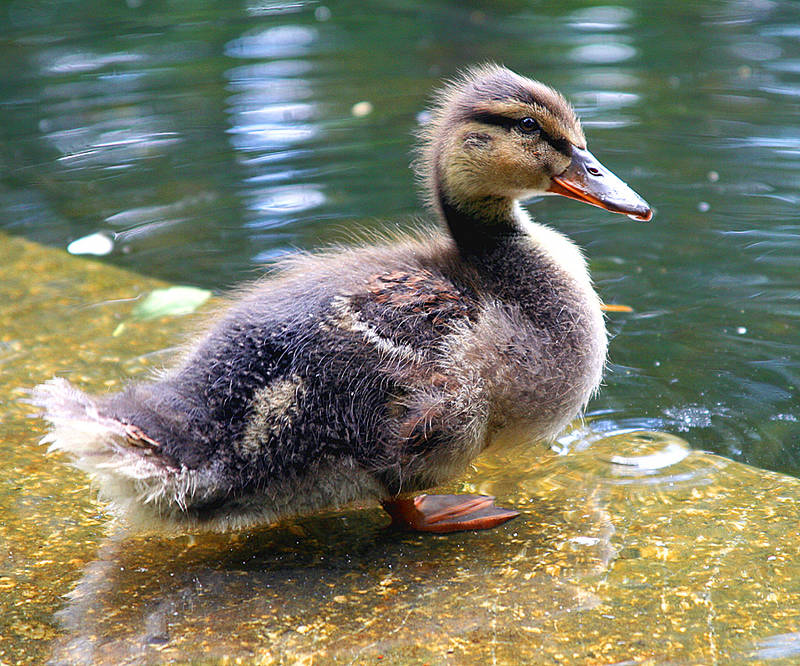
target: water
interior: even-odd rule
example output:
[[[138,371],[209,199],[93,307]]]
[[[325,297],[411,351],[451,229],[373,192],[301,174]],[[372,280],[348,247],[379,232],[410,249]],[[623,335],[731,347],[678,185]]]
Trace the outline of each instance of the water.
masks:
[[[293,250],[350,238],[355,228],[392,229],[424,214],[408,167],[413,133],[433,87],[464,65],[494,59],[553,84],[570,96],[583,118],[592,151],[657,208],[656,220],[646,228],[572,202],[544,200],[531,206],[537,218],[555,223],[586,248],[603,299],[632,306],[634,313],[612,315],[613,344],[606,390],[590,409],[613,418],[640,418],[651,425],[686,432],[693,445],[770,469],[800,475],[798,393],[800,378],[797,191],[800,144],[797,133],[800,82],[800,9],[792,2],[631,3],[588,7],[576,2],[504,3],[491,10],[445,3],[386,2],[365,13],[358,3],[269,2],[186,4],[69,2],[58,11],[59,30],[51,30],[54,4],[16,1],[2,9],[0,207],[5,230],[63,248],[82,236],[105,231],[115,248],[104,260],[170,281],[222,289],[254,276],[260,265]],[[365,101],[373,110],[360,118],[351,111]]]
[[[797,571],[764,567],[754,579],[783,595],[773,611],[759,596],[732,598],[720,590],[745,566],[795,548],[788,504],[772,505],[775,497],[798,497],[794,485],[688,452],[688,447],[800,477],[800,312],[798,192],[800,161],[800,5],[786,1],[626,2],[608,6],[565,1],[481,3],[418,2],[330,3],[266,0],[197,3],[13,0],[0,5],[0,219],[3,231],[60,249],[93,234],[102,261],[137,275],[109,272],[14,245],[4,248],[4,302],[0,302],[3,430],[7,468],[0,490],[9,573],[0,618],[15,631],[14,649],[41,656],[56,637],[62,654],[87,647],[77,619],[93,608],[96,633],[113,635],[104,658],[155,653],[171,640],[174,657],[205,627],[238,627],[250,642],[273,640],[287,651],[324,638],[327,624],[345,626],[342,612],[363,590],[399,570],[401,593],[384,598],[382,636],[331,631],[333,653],[353,658],[348,640],[371,656],[384,647],[413,662],[403,645],[424,643],[443,626],[435,617],[413,622],[425,602],[481,592],[482,610],[459,616],[455,636],[474,636],[486,659],[514,646],[516,635],[484,634],[476,627],[529,615],[525,636],[550,656],[560,624],[572,639],[582,629],[586,646],[603,622],[618,623],[621,649],[595,652],[616,659],[657,654],[631,642],[627,626],[680,615],[686,589],[708,591],[697,603],[713,637],[697,634],[697,651],[668,657],[709,663],[722,652],[723,600],[759,622],[755,643],[728,644],[723,653],[772,658],[796,654],[796,625],[776,619],[796,590]],[[36,448],[15,391],[59,372],[100,391],[165,360],[184,327],[177,321],[131,325],[120,339],[109,336],[128,315],[130,300],[165,281],[224,291],[286,253],[349,240],[359,230],[395,230],[425,215],[409,167],[413,137],[433,88],[466,64],[496,60],[560,88],[576,104],[593,153],[657,209],[647,225],[559,198],[531,202],[532,214],[557,226],[585,248],[602,298],[634,310],[610,314],[611,362],[603,392],[589,405],[589,428],[561,442],[565,455],[541,469],[528,452],[504,466],[490,460],[465,484],[523,505],[538,494],[526,526],[491,539],[397,543],[381,534],[375,513],[308,519],[296,534],[284,528],[244,537],[246,544],[202,539],[195,552],[180,540],[136,541],[130,552],[103,537],[104,515],[78,473],[66,476]],[[662,590],[666,602],[640,617],[625,612],[652,602],[647,586],[662,565],[678,580],[692,570],[637,528],[635,511],[646,496],[654,523],[675,525],[658,539],[702,534],[708,524],[674,520],[697,491],[711,516],[732,515],[748,528],[731,543],[728,523],[707,544],[718,572],[702,582]],[[505,555],[522,551],[557,571],[564,543],[592,546],[592,553],[569,559],[570,576],[552,573],[512,592],[532,569],[507,579]],[[290,603],[297,633],[280,633],[280,602],[249,589],[264,584],[289,595],[287,576],[318,601],[311,611]],[[152,569],[152,549],[176,558],[174,572],[110,574]],[[60,630],[52,614],[75,583],[88,600],[70,602]],[[597,581],[614,561],[614,603]],[[117,609],[127,630],[104,623],[107,609]],[[671,432],[652,452],[646,446],[651,431]],[[547,610],[535,611],[532,598],[554,598]],[[240,625],[257,611],[267,618],[262,625]],[[515,594],[507,607],[497,607],[497,594]],[[166,633],[176,607],[186,616]],[[572,610],[600,609],[592,621]],[[414,577],[434,577],[432,592]],[[237,613],[226,598],[245,600]],[[363,578],[346,577],[353,562]],[[542,477],[556,478],[549,495]],[[93,574],[112,582],[91,585]]]

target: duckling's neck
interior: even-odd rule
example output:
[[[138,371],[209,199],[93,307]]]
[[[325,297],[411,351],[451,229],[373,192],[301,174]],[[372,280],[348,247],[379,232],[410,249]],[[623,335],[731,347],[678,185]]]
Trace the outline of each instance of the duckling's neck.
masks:
[[[565,236],[547,226],[534,222],[516,199],[502,197],[484,197],[456,202],[440,186],[437,190],[437,201],[440,213],[446,222],[450,233],[464,258],[482,264],[504,264],[504,258],[509,259],[520,252],[535,256],[542,269],[547,270],[547,266],[572,279],[576,287],[593,297],[594,293],[585,260],[579,248]],[[507,281],[520,280],[522,276],[502,275]],[[502,266],[494,266],[495,270],[503,271]]]
[[[513,200],[501,197],[487,196],[465,201],[454,202],[444,190],[440,189],[437,193],[437,199],[441,214],[446,222],[451,235],[464,256],[470,256],[483,254],[513,237],[520,235],[521,231],[516,208],[520,208]]]

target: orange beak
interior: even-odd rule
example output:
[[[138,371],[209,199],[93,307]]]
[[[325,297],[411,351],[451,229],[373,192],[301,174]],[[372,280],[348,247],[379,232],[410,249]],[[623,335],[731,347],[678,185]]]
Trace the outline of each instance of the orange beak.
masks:
[[[625,183],[604,166],[587,150],[572,146],[572,162],[564,172],[552,178],[548,192],[564,196],[597,206],[612,212],[624,214],[636,220],[649,221],[653,215],[652,210],[646,202]]]

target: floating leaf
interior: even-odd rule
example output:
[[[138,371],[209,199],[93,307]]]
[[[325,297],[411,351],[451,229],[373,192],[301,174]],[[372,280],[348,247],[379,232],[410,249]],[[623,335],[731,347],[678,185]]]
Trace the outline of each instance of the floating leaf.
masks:
[[[177,316],[189,314],[193,312],[210,298],[211,292],[207,290],[186,286],[175,286],[167,288],[154,290],[134,307],[131,314],[133,320],[146,320],[168,315]]]

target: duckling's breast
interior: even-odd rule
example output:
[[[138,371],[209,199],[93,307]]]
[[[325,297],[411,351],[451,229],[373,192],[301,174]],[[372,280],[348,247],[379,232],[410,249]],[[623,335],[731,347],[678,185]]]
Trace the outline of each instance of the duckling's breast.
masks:
[[[607,336],[599,299],[590,282],[583,258],[574,246],[555,254],[525,238],[512,241],[480,260],[480,271],[484,278],[483,304],[475,323],[450,345],[453,368],[478,368],[485,381],[491,406],[486,445],[502,440],[552,438],[580,413],[600,383],[606,358]]]

